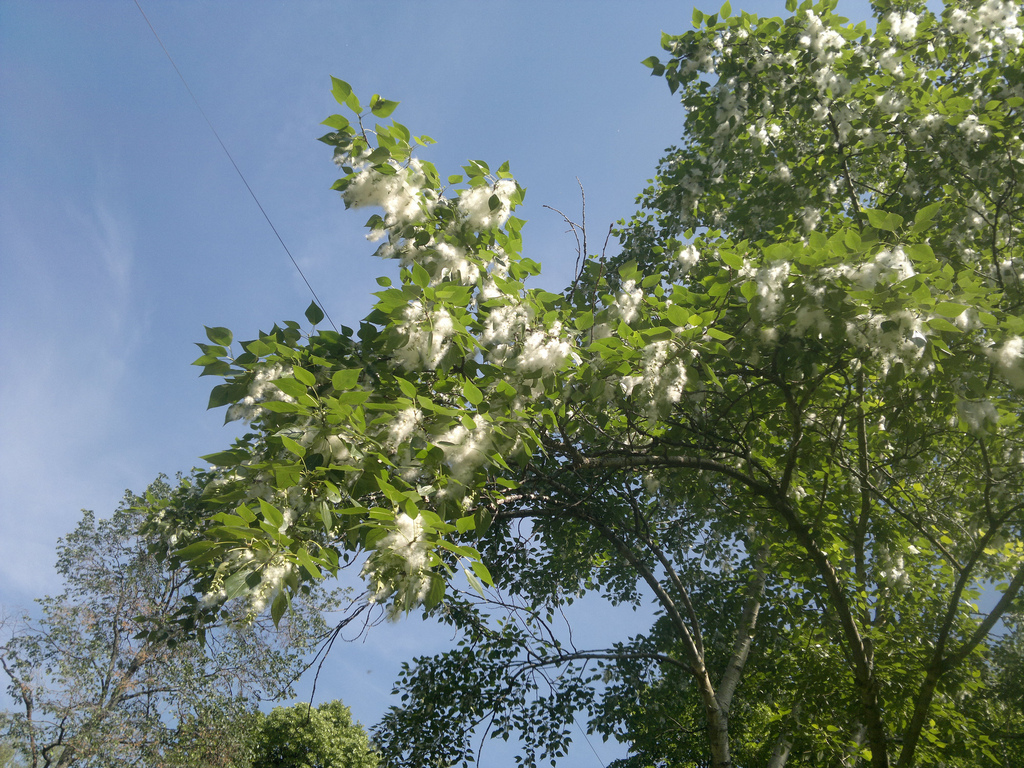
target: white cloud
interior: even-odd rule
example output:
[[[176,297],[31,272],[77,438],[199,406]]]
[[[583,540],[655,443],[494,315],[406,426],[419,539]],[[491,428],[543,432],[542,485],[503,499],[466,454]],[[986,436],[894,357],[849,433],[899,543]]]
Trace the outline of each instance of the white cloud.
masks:
[[[133,247],[130,222],[109,203],[95,199],[90,214],[83,214],[64,201],[17,199],[8,194],[0,202],[0,249],[3,253],[3,274],[13,276],[19,289],[4,296],[0,319],[6,331],[0,341],[0,359],[4,359],[4,374],[0,382],[0,517],[8,544],[0,569],[3,600],[27,606],[31,598],[59,588],[53,569],[55,540],[74,526],[82,508],[94,508],[101,516],[113,511],[132,475],[132,446],[122,441],[126,425],[118,408],[125,395],[125,378],[138,333],[131,325]]]

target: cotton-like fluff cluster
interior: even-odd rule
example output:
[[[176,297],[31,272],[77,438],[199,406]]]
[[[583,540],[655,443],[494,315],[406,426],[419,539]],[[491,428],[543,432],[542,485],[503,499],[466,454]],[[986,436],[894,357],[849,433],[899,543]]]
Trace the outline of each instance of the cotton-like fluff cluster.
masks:
[[[976,309],[969,308],[965,310],[953,320],[954,324],[963,331],[972,331],[982,326]]]
[[[326,431],[318,432],[316,437],[310,445],[310,450],[322,456],[331,463],[344,465],[356,460],[353,455],[353,445],[348,442],[346,437]]]
[[[731,131],[742,123],[748,110],[748,105],[745,95],[747,85],[738,81],[737,77],[730,77],[721,79],[713,88],[712,92],[718,98],[715,120],[718,125],[715,135],[720,137],[729,135]]]
[[[765,264],[755,271],[752,265],[748,263],[740,270],[741,277],[752,278],[756,285],[760,311],[763,320],[768,321],[773,320],[778,314],[781,309],[785,299],[784,288],[790,269],[790,264],[786,261],[777,261]]]
[[[261,415],[263,411],[259,404],[270,401],[294,402],[294,398],[286,394],[274,385],[274,380],[292,377],[292,368],[277,364],[256,368],[252,381],[249,386],[247,395],[238,402],[230,406],[227,411],[227,421],[239,420],[252,421]]]
[[[803,208],[800,214],[802,224],[805,231],[810,232],[814,230],[821,221],[821,214],[820,210],[814,207],[808,206]]]
[[[488,452],[493,446],[492,430],[486,421],[478,420],[474,429],[469,429],[460,424],[451,429],[436,441],[443,451],[452,476],[464,483],[476,470],[488,461]]]
[[[1007,284],[1014,284],[1020,282],[1024,273],[1024,258],[1018,256],[1003,260],[989,269],[994,279],[997,274],[1002,281]]]
[[[211,590],[201,596],[200,603],[203,608],[212,608],[220,605],[227,600],[227,594],[223,584],[223,576],[218,576],[218,580],[213,584]],[[251,549],[244,549],[231,552],[228,559],[231,564],[236,567],[240,567],[245,565],[253,560],[255,556]]]
[[[915,364],[922,360],[928,340],[921,318],[912,312],[905,310],[890,315],[874,313],[861,317],[847,323],[847,338],[856,346],[867,351],[881,362],[883,372],[887,373],[894,364],[900,362],[909,365]],[[930,369],[934,364],[928,363],[926,370]]]
[[[885,71],[896,76],[902,76],[903,72],[902,59],[899,52],[893,47],[891,47],[879,54],[877,58],[878,66]]]
[[[286,576],[294,570],[295,566],[279,555],[275,555],[260,572],[261,581],[250,601],[250,608],[253,618],[264,611],[282,589]]]
[[[796,336],[802,337],[809,333],[820,339],[830,334],[831,330],[831,321],[829,315],[819,306],[804,304],[797,309],[793,331]]]
[[[901,247],[897,247],[891,250],[881,250],[872,260],[857,267],[845,265],[835,270],[832,274],[838,274],[853,281],[859,290],[872,290],[878,283],[888,281],[899,282],[913,277],[916,273],[912,263]]]
[[[773,121],[769,121],[763,118],[758,118],[755,122],[747,127],[747,133],[758,147],[764,147],[769,145],[773,145],[775,140],[782,134],[782,126]]]
[[[463,192],[458,198],[457,207],[468,227],[473,230],[478,231],[501,227],[509,217],[511,209],[511,197],[517,186],[510,179],[501,179],[493,187],[489,186],[476,187]],[[492,209],[491,202],[492,198],[496,199],[498,205]]]
[[[892,588],[902,591],[909,585],[909,577],[905,570],[904,557],[902,552],[892,554],[887,546],[879,544],[877,548],[877,556],[876,565],[878,581]]]
[[[637,286],[635,281],[631,279],[623,282],[622,287],[622,291],[618,294],[614,306],[614,311],[624,322],[628,324],[634,321],[639,316],[639,307],[643,299],[643,293],[641,288]]]
[[[957,410],[961,423],[965,424],[970,432],[978,434],[985,431],[989,425],[997,425],[999,418],[997,409],[991,401],[985,400],[973,400],[957,399]]]
[[[880,111],[886,114],[891,115],[903,112],[907,104],[907,100],[898,90],[890,89],[876,97],[875,102]]]
[[[682,247],[677,255],[677,261],[680,266],[681,274],[685,274],[699,262],[700,254],[694,245],[690,244]]]
[[[424,414],[417,408],[407,408],[398,413],[389,426],[386,444],[394,449],[406,442],[422,421]]]
[[[916,14],[909,12],[902,14],[893,12],[887,15],[886,20],[890,26],[891,34],[903,42],[912,40],[916,34],[916,30],[919,18]]]
[[[1001,0],[988,0],[978,8],[976,15],[972,15],[963,9],[954,9],[951,15],[951,26],[954,32],[966,35],[968,47],[974,52],[984,55],[990,55],[996,50],[1016,50],[1024,41],[1024,33],[1019,26],[1019,18],[1020,8],[1017,2]]]
[[[989,356],[993,360],[1000,375],[1013,387],[1019,389],[1024,389],[1024,339],[1018,336],[1012,336],[996,349],[989,351]]]
[[[620,381],[620,387],[627,396],[642,397],[646,402],[645,410],[650,418],[655,419],[673,405],[679,402],[684,394],[687,377],[685,366],[676,354],[677,350],[669,339],[648,344],[644,349],[642,355],[642,375],[624,376]]]
[[[422,193],[427,184],[420,162],[413,158],[406,169],[393,161],[389,162],[396,172],[390,175],[382,173],[372,167],[366,167],[354,174],[342,195],[347,207],[356,208],[373,206],[382,208],[385,212],[384,224],[388,228],[405,226],[422,218],[424,211],[434,204],[432,199]],[[378,239],[385,234],[379,230],[368,235],[372,239]]]
[[[528,335],[524,341],[517,364],[517,368],[524,373],[539,373],[543,375],[551,375],[560,369],[565,361],[572,353],[572,348],[568,341],[561,337],[562,327],[560,322],[555,322],[550,329],[535,330]]]
[[[395,519],[396,528],[378,542],[363,567],[361,575],[370,582],[371,602],[382,604],[395,594],[396,598],[388,610],[389,619],[396,620],[402,612],[410,610],[423,602],[429,592],[431,581],[428,566],[428,542],[422,519],[418,517],[413,518],[401,512]]]
[[[406,338],[404,344],[394,351],[396,358],[406,370],[435,370],[451,348],[451,339],[455,330],[453,320],[445,309],[427,311],[422,304],[416,303],[408,306],[404,311],[403,321],[399,326],[399,330]]]
[[[837,57],[838,53],[845,45],[845,38],[838,32],[830,27],[826,27],[820,18],[811,10],[806,10],[807,24],[806,33],[799,38],[800,44],[815,53],[819,62],[824,63],[830,63]]]
[[[442,242],[432,246],[434,254],[433,260],[437,267],[432,283],[436,284],[445,279],[449,279],[464,285],[476,285],[480,277],[480,268],[468,258],[465,248],[448,243]]]
[[[531,319],[529,311],[520,304],[510,304],[491,308],[486,317],[480,341],[485,346],[487,359],[491,362],[499,364],[506,362],[513,353],[520,340],[525,336],[527,327]]]
[[[248,569],[259,573],[261,580],[258,586],[247,596],[248,605],[246,615],[247,621],[252,621],[268,607],[284,587],[286,577],[295,570],[295,565],[278,554],[260,553],[261,557],[265,558],[263,564],[259,565],[256,554],[249,549],[233,552],[230,561],[237,569]],[[217,606],[227,601],[227,594],[223,586],[223,581],[217,581],[212,590],[201,597],[200,602],[203,607],[208,608]]]
[[[498,284],[498,279],[507,279],[509,266],[507,254],[497,245],[492,245],[485,253],[489,259],[486,272],[479,284],[478,302],[486,302],[504,296],[504,292]]]
[[[983,125],[977,116],[972,114],[967,116],[959,123],[958,128],[967,140],[973,144],[979,144],[989,139],[991,135],[990,131],[987,126]]]

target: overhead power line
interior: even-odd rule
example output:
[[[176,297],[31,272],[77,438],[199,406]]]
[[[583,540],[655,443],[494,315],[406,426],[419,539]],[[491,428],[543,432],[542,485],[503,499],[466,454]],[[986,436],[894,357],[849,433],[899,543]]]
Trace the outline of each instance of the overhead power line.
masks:
[[[321,309],[333,328],[337,332],[337,327],[298,264],[269,216],[202,107],[176,63],[146,14],[137,0],[133,1],[197,108],[225,154],[254,201],[290,260],[309,290],[314,300]]]

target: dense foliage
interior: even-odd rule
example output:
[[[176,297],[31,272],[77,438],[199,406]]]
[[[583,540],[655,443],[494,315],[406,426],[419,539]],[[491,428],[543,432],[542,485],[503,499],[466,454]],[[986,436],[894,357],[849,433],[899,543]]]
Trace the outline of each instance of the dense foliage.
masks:
[[[257,732],[257,743],[252,768],[376,768],[378,761],[364,728],[352,721],[350,711],[339,701],[335,700],[314,708],[306,704],[298,704],[291,707],[277,707],[261,719]]]
[[[190,563],[206,596],[182,622],[215,615],[219,602],[243,598],[281,618],[295,594],[361,553],[369,599],[395,617],[420,607],[463,631],[456,650],[409,666],[399,684],[404,697],[377,733],[387,761],[415,765],[472,762],[479,734],[523,738],[523,765],[564,753],[578,714],[597,732],[628,741],[632,753],[620,765],[970,765],[1007,759],[1022,704],[1006,676],[1019,675],[1019,642],[1005,624],[1024,584],[1024,304],[1022,229],[1024,61],[1017,3],[957,0],[936,14],[918,2],[876,3],[876,25],[847,23],[829,3],[791,5],[788,19],[694,12],[694,31],[662,37],[667,58],[646,60],[687,108],[684,140],[664,158],[633,219],[619,224],[620,253],[606,258],[581,251],[578,277],[560,295],[524,286],[540,266],[522,255],[521,188],[508,171],[475,160],[450,177],[414,155],[417,139],[401,124],[367,126],[363,119],[389,117],[397,105],[374,95],[366,110],[345,82],[334,80],[334,98],[357,116],[327,118],[345,205],[382,209],[367,222],[379,255],[399,261],[398,284],[384,276],[375,308],[356,331],[277,326],[232,352],[228,329],[212,328],[198,364],[223,379],[210,401],[252,427],[231,449],[207,458],[219,468],[200,509],[162,518],[153,530],[190,541],[176,556]],[[588,592],[624,606],[655,602],[654,625],[610,647],[588,648],[555,627],[559,609]],[[456,591],[460,570],[479,597]],[[312,305],[306,316],[316,327],[324,315]]]
[[[0,714],[0,737],[20,749],[23,764],[32,768],[150,766],[243,766],[248,758],[259,698],[287,695],[303,666],[305,654],[327,630],[319,610],[299,602],[281,627],[250,626],[236,613],[228,622],[208,629],[206,646],[166,624],[164,617],[178,612],[192,596],[189,573],[158,558],[140,535],[139,525],[171,504],[185,508],[198,502],[201,489],[187,479],[174,489],[162,479],[152,484],[143,498],[129,493],[110,518],[100,519],[85,511],[76,529],[58,542],[57,570],[66,583],[63,593],[40,599],[41,615],[37,623],[9,618],[0,660],[16,710]],[[139,635],[144,631],[159,634],[165,642],[155,642]]]

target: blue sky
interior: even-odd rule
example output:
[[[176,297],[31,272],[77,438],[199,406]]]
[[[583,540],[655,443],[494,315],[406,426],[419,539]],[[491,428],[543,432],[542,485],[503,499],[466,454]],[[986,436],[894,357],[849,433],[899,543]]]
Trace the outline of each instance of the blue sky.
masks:
[[[5,555],[0,565],[0,604],[14,610],[59,587],[52,567],[55,539],[75,526],[81,508],[112,511],[126,488],[141,490],[158,474],[185,471],[233,439],[221,413],[204,410],[213,379],[197,379],[195,342],[204,340],[203,325],[229,327],[242,339],[285,319],[299,319],[312,297],[236,174],[131,0],[0,0],[0,493]],[[547,204],[578,217],[583,184],[593,251],[613,221],[626,216],[664,149],[679,138],[684,113],[666,87],[638,62],[659,50],[660,31],[681,32],[690,27],[691,5],[677,2],[497,2],[175,2],[139,0],[206,112],[335,322],[354,324],[371,308],[376,276],[394,272],[394,265],[374,259],[361,229],[368,212],[346,212],[330,185],[336,177],[318,122],[338,109],[329,92],[331,74],[348,81],[364,99],[374,92],[403,103],[393,118],[439,143],[422,153],[446,176],[470,159],[509,163],[526,189],[524,253],[544,265],[542,284],[557,291],[571,278],[576,243]],[[415,618],[335,650],[317,695],[343,698],[365,724],[377,720],[399,663],[413,654],[443,647],[448,639]],[[782,1],[733,5],[761,14],[784,14]],[[594,754],[582,743],[564,765],[594,765]],[[840,11],[863,18],[867,4],[840,2]],[[595,743],[603,762],[618,753]]]

